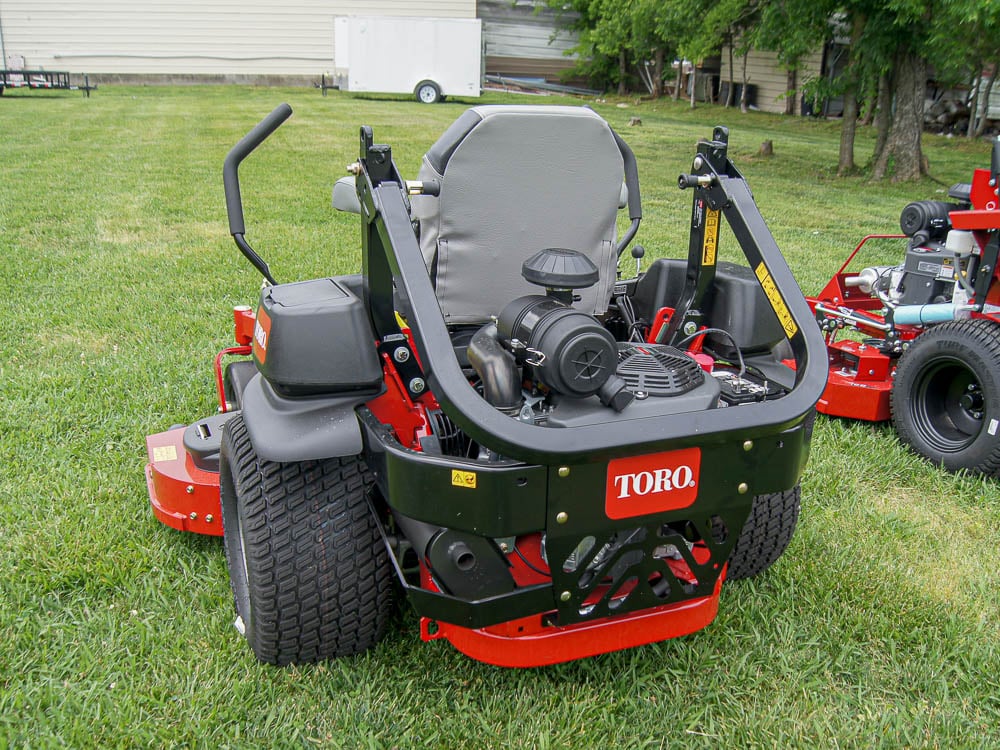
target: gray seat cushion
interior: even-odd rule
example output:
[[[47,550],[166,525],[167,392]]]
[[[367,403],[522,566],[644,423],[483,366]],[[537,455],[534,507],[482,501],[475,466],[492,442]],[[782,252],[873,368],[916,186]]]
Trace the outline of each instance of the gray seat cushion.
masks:
[[[419,177],[424,180],[435,179],[442,184],[439,197],[418,196],[412,200],[414,217],[420,220],[420,243],[447,324],[486,322],[517,296],[543,291],[521,278],[521,262],[547,246],[581,251],[597,265],[602,275],[599,284],[582,291],[578,308],[597,315],[605,311],[616,274],[616,218],[624,172],[623,160],[608,124],[593,111],[580,107],[544,106],[480,106],[466,111],[425,154]]]

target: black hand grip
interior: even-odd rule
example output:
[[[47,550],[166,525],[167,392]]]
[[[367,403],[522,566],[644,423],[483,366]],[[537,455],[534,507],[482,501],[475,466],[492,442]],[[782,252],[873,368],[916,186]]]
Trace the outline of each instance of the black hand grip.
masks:
[[[238,173],[238,168],[241,162],[282,124],[292,113],[291,107],[286,103],[282,103],[261,121],[231,149],[225,159],[223,169],[223,177],[228,219],[231,235],[245,235],[245,228]]]
[[[680,174],[678,180],[678,185],[681,190],[691,188],[695,188],[699,186],[699,179],[698,175],[688,174]]]

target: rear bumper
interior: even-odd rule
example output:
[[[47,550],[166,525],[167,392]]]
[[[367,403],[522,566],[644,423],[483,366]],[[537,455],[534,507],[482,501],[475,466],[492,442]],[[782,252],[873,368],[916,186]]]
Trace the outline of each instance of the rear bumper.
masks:
[[[786,491],[797,484],[808,453],[812,420],[808,418],[778,434],[753,435],[702,445],[696,496],[687,504],[623,517],[609,516],[607,498],[615,459],[547,466],[508,461],[492,464],[424,454],[404,448],[365,408],[358,411],[365,432],[366,458],[387,509],[373,509],[382,524],[388,514],[424,524],[425,539],[411,541],[420,567],[419,576],[402,560],[400,538],[383,526],[384,539],[401,584],[421,620],[424,640],[446,639],[470,657],[501,666],[540,666],[649,643],[695,632],[714,620],[726,564],[757,495]],[[436,565],[448,561],[425,552],[436,533],[451,540],[469,540],[469,548],[491,549],[501,562],[469,574],[514,579],[495,586],[487,584],[472,594],[461,591],[461,574]],[[537,563],[527,581],[518,578],[518,545],[541,539],[545,564]]]

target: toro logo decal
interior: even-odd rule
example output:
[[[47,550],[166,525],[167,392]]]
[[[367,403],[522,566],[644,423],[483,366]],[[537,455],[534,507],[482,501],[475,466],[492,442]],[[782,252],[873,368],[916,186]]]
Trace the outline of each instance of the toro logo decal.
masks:
[[[613,460],[608,464],[605,507],[608,518],[621,519],[690,507],[697,497],[700,472],[700,448],[688,448],[679,450]]]
[[[271,319],[262,306],[257,313],[253,336],[252,348],[254,356],[259,363],[264,363],[266,359],[268,342],[270,336],[271,324]]]

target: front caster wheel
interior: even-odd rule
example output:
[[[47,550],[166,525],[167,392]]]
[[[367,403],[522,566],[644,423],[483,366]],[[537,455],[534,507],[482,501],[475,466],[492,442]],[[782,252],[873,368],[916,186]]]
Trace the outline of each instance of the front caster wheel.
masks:
[[[371,478],[360,456],[278,464],[258,457],[250,440],[241,414],[228,421],[221,440],[220,489],[226,558],[237,612],[236,623],[260,661],[280,665],[315,662],[328,658],[357,654],[373,646],[382,636],[391,608],[391,565],[366,498]]]
[[[918,454],[950,471],[966,470],[991,476],[1000,476],[1000,441],[997,436],[1000,419],[1000,326],[986,319],[948,321],[932,328],[915,339],[899,360],[891,395],[892,422],[901,440]]]

